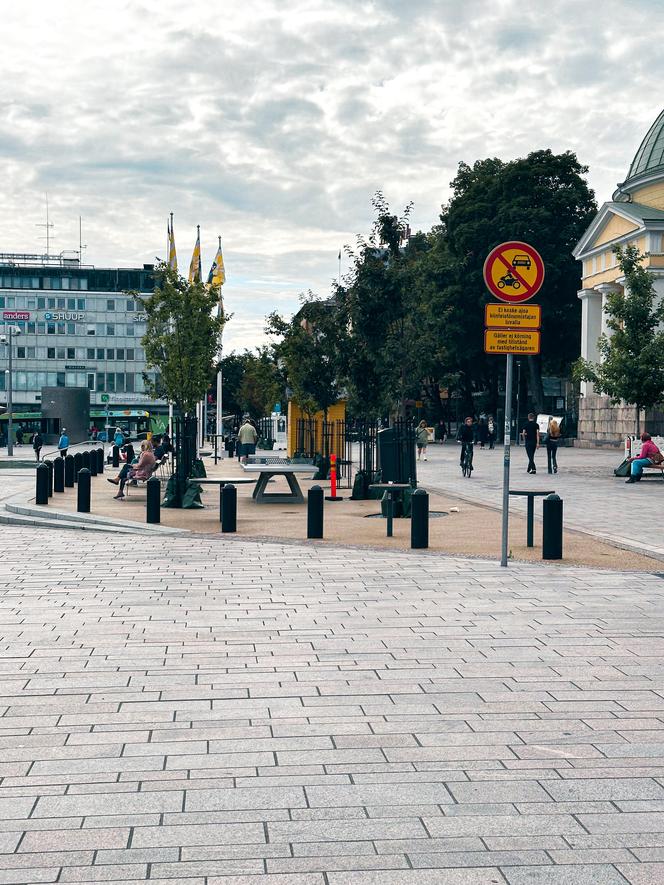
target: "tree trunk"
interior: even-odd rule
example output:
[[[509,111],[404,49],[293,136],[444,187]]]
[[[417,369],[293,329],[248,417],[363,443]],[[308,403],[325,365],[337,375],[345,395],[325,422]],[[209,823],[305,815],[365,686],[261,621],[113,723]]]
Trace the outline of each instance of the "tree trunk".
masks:
[[[641,408],[638,403],[635,407],[635,423],[637,440],[639,438],[641,433],[640,426],[640,414]]]
[[[541,359],[537,356],[531,356],[527,358],[529,378],[528,389],[529,395],[533,403],[535,413],[544,413],[544,396],[541,372]]]

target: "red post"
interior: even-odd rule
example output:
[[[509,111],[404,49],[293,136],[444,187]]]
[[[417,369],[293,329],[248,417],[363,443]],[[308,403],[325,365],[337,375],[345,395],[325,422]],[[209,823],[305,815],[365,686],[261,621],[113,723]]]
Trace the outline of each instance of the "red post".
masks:
[[[337,495],[337,458],[336,454],[330,454],[330,472],[331,494],[325,497],[327,501],[340,501],[344,499]]]

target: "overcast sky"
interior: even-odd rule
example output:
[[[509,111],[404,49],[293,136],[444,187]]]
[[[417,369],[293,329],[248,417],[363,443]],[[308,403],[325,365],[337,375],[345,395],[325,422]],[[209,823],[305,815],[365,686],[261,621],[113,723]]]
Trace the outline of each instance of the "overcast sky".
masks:
[[[216,0],[100,0],[2,3],[3,49],[0,58],[0,251],[41,252],[46,190],[55,227],[53,251],[78,248],[78,217],[82,214],[86,261],[98,266],[143,264],[165,254],[166,218],[173,210],[180,271],[187,272],[198,222],[201,226],[205,274],[221,234],[227,271],[224,299],[234,317],[225,334],[225,348],[252,346],[262,341],[263,318],[270,310],[293,311],[299,293],[309,288],[325,296],[336,273],[338,249],[371,227],[371,194],[380,187],[396,211],[413,199],[412,228],[428,229],[435,221],[459,162],[494,156],[507,160],[537,149],[572,150],[590,167],[589,179],[601,204],[624,177],[643,135],[664,105],[663,5],[657,0],[605,0],[600,5],[572,0],[449,0],[361,2],[354,0]]]

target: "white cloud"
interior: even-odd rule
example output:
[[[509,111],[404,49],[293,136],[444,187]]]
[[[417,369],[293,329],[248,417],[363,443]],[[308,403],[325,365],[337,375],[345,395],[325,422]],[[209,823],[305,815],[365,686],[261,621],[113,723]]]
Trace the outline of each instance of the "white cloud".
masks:
[[[235,320],[227,328],[226,347],[251,346],[262,339],[263,315],[275,308],[286,311],[297,306],[297,293],[310,288],[324,295],[336,273],[338,248],[371,225],[370,196],[379,186],[397,210],[414,199],[413,227],[428,227],[435,221],[459,162],[497,155],[505,160],[537,149],[574,150],[590,168],[590,180],[601,203],[624,176],[643,135],[658,112],[664,64],[659,49],[659,7],[650,0],[606,0],[601,9],[569,0],[537,0],[527,6],[514,0],[428,0],[357,2],[342,0],[254,0],[250,3],[161,0],[50,3],[35,1],[3,9],[3,52],[0,62],[0,168],[4,183],[0,217],[0,251],[38,251],[45,190],[49,192],[57,249],[77,248],[79,213],[83,218],[88,260],[98,265],[142,263],[164,253],[166,214],[174,210],[180,267],[187,268],[197,223],[202,225],[204,259],[210,262],[219,232],[223,238],[228,280],[224,295]]]

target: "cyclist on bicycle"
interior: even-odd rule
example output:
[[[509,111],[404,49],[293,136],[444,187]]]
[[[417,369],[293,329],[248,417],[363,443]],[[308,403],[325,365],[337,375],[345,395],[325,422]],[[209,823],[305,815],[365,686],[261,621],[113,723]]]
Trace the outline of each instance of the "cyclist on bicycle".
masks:
[[[463,469],[464,463],[464,459],[467,451],[469,452],[470,464],[471,471],[473,464],[473,446],[475,434],[473,423],[473,418],[469,416],[465,419],[464,423],[459,429],[457,435],[457,439],[461,444],[460,465]]]

